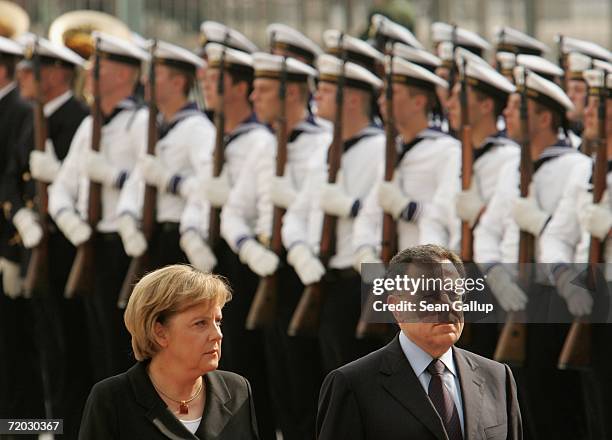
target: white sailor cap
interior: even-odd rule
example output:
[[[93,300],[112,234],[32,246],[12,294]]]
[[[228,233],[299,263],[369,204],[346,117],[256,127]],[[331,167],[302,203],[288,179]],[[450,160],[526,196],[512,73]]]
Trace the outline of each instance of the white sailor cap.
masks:
[[[19,63],[19,68],[31,68],[33,59],[36,51],[39,56],[40,63],[46,65],[55,65],[69,68],[82,67],[86,61],[83,58],[65,46],[57,44],[31,33],[26,33],[19,37],[19,41],[23,46],[23,50],[24,60]]]
[[[463,68],[463,64],[458,63],[458,68],[460,72],[465,72],[465,80],[468,85],[492,97],[504,100],[507,99],[508,95],[516,91],[515,86],[507,79],[486,63],[466,59],[465,70]]]
[[[187,71],[189,73],[195,73],[196,70],[204,66],[204,62],[199,56],[184,48],[167,42],[158,40],[156,44],[154,55],[155,59],[155,63],[165,65]],[[153,44],[153,40],[149,40],[146,44],[149,51],[152,44]]]
[[[271,50],[280,50],[285,52],[289,56],[299,56],[304,58],[308,64],[313,65],[318,55],[323,53],[322,49],[310,39],[300,32],[284,24],[278,23],[273,23],[268,26],[266,31],[270,41],[270,46]]]
[[[550,48],[545,44],[531,36],[524,33],[513,28],[507,27],[500,27],[495,32],[495,43],[497,47],[497,51],[511,52],[516,53],[535,55],[541,56],[544,53],[549,52]]]
[[[527,69],[548,80],[552,81],[563,76],[563,71],[560,67],[544,58],[535,55],[519,54],[516,58],[516,63],[517,65],[526,67]]]
[[[0,57],[8,55],[11,56],[15,56],[19,57],[23,55],[23,46],[14,41],[5,37],[0,36]]]
[[[612,61],[612,52],[597,44],[589,41],[557,35],[554,40],[560,45],[560,49],[563,54],[567,54],[571,52],[578,52],[596,59],[607,61]]]
[[[130,41],[98,31],[93,31],[92,36],[94,43],[98,40],[98,51],[101,58],[136,66],[140,66],[143,61],[149,61],[149,55],[146,51]]]
[[[285,64],[286,74],[287,81],[298,82],[307,82],[309,78],[313,78],[317,76],[317,71],[312,67],[300,61],[290,57],[286,57],[262,52],[257,52],[252,55],[253,59],[254,75],[255,78],[281,79],[283,68],[283,64]]]
[[[391,68],[392,80],[395,83],[404,84],[430,90],[435,90],[436,85],[448,89],[448,82],[426,69],[418,65],[398,57],[393,57],[391,62],[391,57],[387,56],[385,59],[385,70],[388,72]]]
[[[587,70],[592,68],[593,64],[593,59],[585,54],[578,52],[570,52],[567,56],[566,62],[568,73],[568,78],[575,80],[584,80],[582,73]]]
[[[463,47],[479,55],[482,55],[483,51],[489,50],[491,46],[487,41],[474,32],[462,28],[456,27],[455,44],[460,47]],[[433,43],[438,43],[446,41],[453,42],[453,30],[454,26],[447,23],[440,22],[434,22],[431,27]]]
[[[371,24],[369,33],[371,38],[378,38],[382,37],[381,48],[387,42],[398,42],[416,48],[424,50],[424,47],[409,29],[399,24],[380,14],[374,14],[371,19]]]
[[[375,71],[377,62],[382,63],[384,59],[383,54],[366,42],[343,33],[341,31],[330,29],[323,32],[323,39],[327,52],[338,57],[342,57],[342,53],[346,51],[347,60],[363,66],[372,71]]]
[[[244,51],[248,53],[252,53],[258,51],[258,47],[245,36],[237,30],[228,27],[223,24],[213,21],[205,21],[200,25],[201,37],[201,47],[204,48],[208,43],[213,42],[226,45],[231,48]]]
[[[462,47],[457,47],[455,50],[455,62],[457,66],[461,66],[465,59],[465,63],[479,64],[487,67],[491,67],[488,62],[479,56],[468,50]]]
[[[383,84],[381,80],[375,75],[360,65],[347,61],[344,66],[344,82],[345,86],[359,89],[371,92],[375,92],[381,88]],[[328,54],[321,54],[317,60],[317,65],[319,72],[319,80],[326,82],[337,83],[341,73],[343,61],[336,57]]]
[[[223,64],[226,70],[236,73],[243,73],[249,76],[253,76],[253,56],[245,52],[229,48],[217,43],[208,43],[205,49],[208,61],[208,68],[220,68],[222,56],[223,58]]]
[[[392,50],[394,56],[398,56],[423,67],[433,72],[438,67],[442,64],[441,59],[429,52],[423,49],[416,48],[402,43],[397,42],[393,43]]]
[[[527,97],[551,109],[563,114],[574,109],[573,103],[564,91],[558,85],[527,69],[523,66],[515,66],[514,72],[515,82],[518,92],[525,90]],[[522,82],[525,75],[526,77],[526,83]]]
[[[588,89],[588,94],[591,96],[595,96],[599,97],[603,93],[608,98],[612,98],[612,71],[596,68],[594,69],[589,69],[583,72],[585,82],[587,83]],[[607,90],[602,90],[603,87]],[[605,86],[604,83],[604,78],[605,80]]]

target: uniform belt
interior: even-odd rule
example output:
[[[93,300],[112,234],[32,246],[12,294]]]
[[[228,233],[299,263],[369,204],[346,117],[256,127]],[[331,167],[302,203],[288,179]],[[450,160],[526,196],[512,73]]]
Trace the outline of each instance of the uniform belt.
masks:
[[[359,274],[352,268],[346,268],[344,269],[328,269],[324,277],[325,281],[332,281],[336,280],[353,278]]]
[[[157,227],[160,232],[168,233],[172,232],[176,232],[178,233],[180,225],[179,223],[175,222],[163,222],[157,224]]]

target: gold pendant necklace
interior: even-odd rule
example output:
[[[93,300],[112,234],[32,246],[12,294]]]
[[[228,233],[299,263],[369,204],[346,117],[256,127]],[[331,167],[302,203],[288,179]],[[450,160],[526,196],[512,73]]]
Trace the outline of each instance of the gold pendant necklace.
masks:
[[[169,396],[160,389],[157,386],[153,380],[154,379],[150,376],[151,381],[155,389],[164,396],[170,400],[174,402],[179,404],[179,414],[188,414],[189,408],[188,404],[199,396],[203,388],[204,381],[202,380],[198,389],[193,396],[186,400],[178,400],[173,398]]]

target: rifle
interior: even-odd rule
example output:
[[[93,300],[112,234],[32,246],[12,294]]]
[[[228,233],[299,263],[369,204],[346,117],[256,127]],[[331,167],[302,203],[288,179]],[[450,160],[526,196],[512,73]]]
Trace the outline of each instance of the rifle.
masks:
[[[463,58],[463,67],[460,79],[461,83],[460,101],[461,109],[461,131],[462,153],[462,190],[470,190],[473,171],[473,152],[471,134],[471,127],[469,121],[467,103],[467,84],[465,71],[466,67],[466,60]],[[473,238],[472,230],[468,222],[462,220],[461,243],[461,257],[464,262],[471,262],[473,259]]]
[[[558,369],[585,369],[590,365],[591,357],[591,325],[583,318],[577,318],[573,321],[563,346],[558,363]],[[595,96],[599,96],[598,109],[598,138],[595,146],[596,150],[596,158],[593,173],[593,203],[600,203],[606,188],[607,165],[608,159],[607,155],[606,118],[606,74],[602,73],[603,81]],[[597,271],[597,265],[604,262],[603,242],[594,236],[590,236],[589,267],[587,283],[592,290],[596,289],[598,276]]]
[[[560,77],[561,82],[560,87],[566,92],[566,83],[567,79],[565,58],[563,52],[564,35],[559,35],[557,44],[558,54],[558,63],[561,68],[563,72],[561,78]]]
[[[217,86],[217,107],[214,114],[214,121],[216,130],[215,143],[215,147],[213,153],[213,163],[212,176],[216,178],[220,176],[223,170],[224,158],[224,148],[225,144],[224,140],[225,132],[224,86],[225,58],[225,50],[223,50],[220,59],[219,76]],[[221,208],[210,206],[209,221],[209,229],[208,240],[210,248],[214,250],[220,238],[220,218]],[[226,46],[230,35],[227,33],[224,39],[224,47]]]
[[[42,237],[38,245],[32,250],[27,269],[24,285],[25,295],[29,297],[35,290],[39,291],[48,288],[48,260],[49,256],[48,237],[48,220],[49,222],[47,183],[40,181],[36,181],[36,205],[39,218],[39,223],[42,229],[43,233]],[[36,93],[36,100],[34,110],[34,146],[35,150],[45,152],[45,145],[48,134],[47,121],[43,112],[44,102],[41,85],[41,71],[38,38],[34,42],[33,59],[34,81]]]
[[[526,326],[524,322],[524,312],[512,312],[507,314],[506,320],[498,341],[494,356],[495,360],[517,366],[522,366],[525,360],[526,332]],[[520,108],[521,134],[520,179],[520,197],[527,197],[533,173],[533,164],[531,156],[530,140],[528,134],[527,95],[527,74],[526,69],[522,69],[522,82]],[[521,229],[519,243],[519,283],[522,288],[527,290],[531,280],[532,264],[535,260],[535,245],[534,236]]]
[[[384,122],[385,126],[386,145],[385,148],[385,167],[384,180],[388,182],[392,181],[397,163],[396,134],[393,112],[393,56],[392,43],[388,43],[386,52],[389,57],[389,68],[386,73],[385,106],[386,117]],[[363,308],[356,330],[356,337],[359,339],[383,335],[389,329],[387,324],[373,322],[373,304],[375,300],[374,295],[368,295],[368,299]],[[386,266],[390,261],[397,251],[397,225],[391,214],[383,213],[383,224],[381,254],[381,259]]]
[[[278,275],[275,273],[261,278],[246,320],[246,329],[252,330],[268,326],[273,322],[276,308]],[[276,176],[283,177],[288,154],[287,147],[288,138],[287,133],[286,106],[286,84],[287,80],[286,57],[283,57],[283,63],[281,79],[279,89],[280,112],[277,122],[276,136],[277,140]],[[283,216],[285,212],[284,208],[278,206],[274,206],[273,217],[273,227],[271,240],[269,248],[280,257],[283,251],[282,237],[281,234]]]
[[[147,154],[151,155],[155,155],[155,150],[158,139],[158,134],[157,120],[158,112],[156,100],[155,54],[157,46],[157,40],[154,40],[150,48],[150,60],[148,76],[149,89],[147,149]],[[121,288],[117,305],[121,309],[125,308],[136,282],[144,273],[150,265],[150,261],[149,246],[141,256],[132,259]],[[146,184],[145,189],[142,216],[142,228],[146,241],[150,246],[154,232],[156,217],[157,187]]]
[[[78,246],[76,255],[68,279],[65,289],[65,297],[71,298],[78,292],[90,291],[93,286],[94,265],[96,234],[96,228],[101,216],[102,207],[101,203],[101,184],[96,182],[89,181],[88,208],[88,215],[87,220],[92,230],[91,237],[85,242]],[[94,53],[93,80],[92,132],[91,145],[91,149],[96,152],[100,151],[102,120],[100,85],[100,59],[99,40],[96,38]]]
[[[306,286],[289,324],[288,332],[290,336],[302,335],[307,336],[316,336],[319,326],[320,310],[322,302],[322,290],[321,281]],[[328,154],[328,183],[335,183],[340,166],[343,149],[342,136],[342,124],[345,66],[347,58],[347,51],[343,50],[341,71],[337,81],[336,104],[333,137]],[[329,261],[335,252],[335,237],[337,217],[325,213],[323,220],[322,233],[320,244],[319,257],[324,266],[328,266]],[[341,32],[338,47],[343,48],[343,35]]]

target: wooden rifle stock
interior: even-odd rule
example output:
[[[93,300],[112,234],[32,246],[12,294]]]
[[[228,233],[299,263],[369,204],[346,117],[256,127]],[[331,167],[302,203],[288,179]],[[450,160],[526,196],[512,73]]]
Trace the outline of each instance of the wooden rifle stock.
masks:
[[[142,224],[143,234],[148,244],[147,249],[141,256],[132,258],[120,291],[117,306],[122,309],[126,307],[134,286],[140,277],[149,269],[150,263],[150,246],[155,228],[156,216],[157,194],[157,187],[146,184],[145,189],[142,216]],[[156,101],[155,53],[157,44],[155,40],[150,49],[150,58],[148,83],[149,87],[148,118],[147,151],[147,155],[154,155],[159,134],[157,124],[158,111]]]
[[[573,321],[561,351],[558,365],[559,369],[576,369],[580,370],[588,368],[591,362],[591,326],[586,319],[577,318]],[[593,203],[600,203],[606,188],[607,165],[608,161],[607,152],[607,139],[605,127],[606,121],[606,98],[604,94],[606,75],[602,74],[604,87],[600,87],[598,95],[599,99],[598,106],[598,139],[596,145],[596,157],[593,175]],[[590,236],[589,267],[587,284],[591,291],[596,291],[598,287],[598,280],[602,275],[597,273],[597,265],[604,262],[603,242],[594,236]]]
[[[525,311],[508,313],[494,355],[495,360],[517,366],[522,366],[525,360],[526,350],[526,336]],[[523,69],[520,109],[521,133],[520,180],[520,197],[527,197],[529,193],[529,186],[531,182],[533,173],[533,165],[531,154],[530,141],[528,137],[526,79],[527,73]],[[525,291],[529,288],[533,263],[535,262],[535,247],[534,236],[521,229],[519,241],[519,284]]]
[[[288,332],[290,336],[301,335],[315,337],[318,331],[322,298],[321,282],[319,281],[306,287],[294,312],[289,325]],[[328,153],[328,183],[335,183],[341,164],[341,159],[343,151],[342,128],[344,81],[344,72],[347,55],[343,45],[343,35],[341,32],[338,47],[343,48],[341,72],[337,81],[336,102],[333,137]],[[335,252],[335,240],[337,217],[325,213],[323,221],[319,253],[319,258],[323,264],[327,268],[329,261]]]
[[[471,127],[469,120],[467,101],[467,83],[465,75],[466,62],[463,58],[463,67],[461,77],[461,90],[460,94],[461,114],[461,132],[462,154],[462,183],[461,181],[462,190],[466,191],[470,189],[472,181],[473,169],[473,149],[471,135]],[[462,221],[461,238],[461,257],[464,263],[473,261],[473,241],[472,230],[468,221]]]
[[[101,217],[102,206],[101,205],[101,184],[96,182],[89,181],[88,208],[88,214],[87,221],[91,229],[91,237],[85,242],[78,246],[75,258],[65,289],[65,296],[69,299],[79,292],[83,292],[91,290],[93,285],[93,277],[95,266],[95,251],[96,231],[97,225]],[[94,99],[92,111],[92,130],[91,147],[92,151],[100,152],[100,148],[102,121],[101,101],[100,90],[100,62],[99,43],[96,39],[95,46],[95,54],[93,72],[93,79]]]
[[[276,311],[278,275],[276,272],[265,277],[261,278],[246,320],[246,329],[252,330],[269,326],[273,323]],[[279,177],[283,177],[288,155],[287,146],[286,93],[287,72],[286,67],[286,58],[284,58],[281,79],[279,88],[280,113],[277,122],[276,136],[277,140],[277,150],[275,174]],[[286,210],[278,206],[274,206],[273,213],[272,235],[270,244],[270,248],[279,258],[283,252],[282,238],[281,234],[283,217]]]
[[[393,52],[392,43],[388,43],[385,51],[386,55],[390,57],[390,67],[387,72],[386,76],[385,103],[385,134],[386,138],[385,151],[385,167],[384,180],[389,183],[393,180],[395,169],[397,165],[397,156],[396,133],[393,112],[393,89],[392,85],[393,73]],[[361,315],[356,328],[356,339],[371,338],[377,338],[387,333],[389,325],[385,323],[378,323],[374,322],[374,309],[373,307],[375,299],[374,295],[369,295],[362,308]],[[388,264],[397,251],[397,225],[395,220],[392,215],[388,213],[383,213],[383,220],[382,239],[381,248],[381,260],[386,265]]]
[[[30,297],[35,290],[45,290],[48,286],[48,260],[49,256],[48,251],[48,226],[49,222],[48,207],[48,184],[41,181],[36,181],[36,194],[35,203],[39,219],[39,224],[43,232],[42,238],[36,247],[33,248],[31,254],[28,264],[24,285],[24,289],[26,297]],[[43,109],[44,105],[41,86],[40,57],[39,53],[38,40],[36,40],[33,54],[34,60],[34,74],[36,94],[36,101],[34,109],[34,129],[35,143],[34,147],[36,151],[44,152],[48,132],[47,121],[45,117]]]

